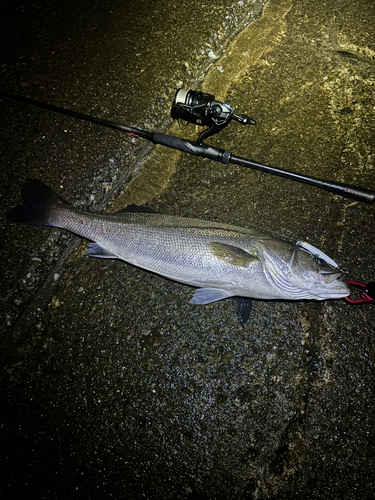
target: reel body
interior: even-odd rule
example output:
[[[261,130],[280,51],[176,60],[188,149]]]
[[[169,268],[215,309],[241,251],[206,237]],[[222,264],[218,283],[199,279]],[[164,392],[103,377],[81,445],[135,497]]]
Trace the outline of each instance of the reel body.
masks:
[[[235,114],[233,108],[229,105],[216,101],[213,95],[197,91],[187,90],[181,88],[176,91],[172,105],[171,112],[172,119],[180,119],[193,124],[201,126],[209,127],[199,135],[197,142],[199,145],[203,145],[203,140],[215,134],[228,125],[231,120],[234,119],[244,125],[250,124],[255,125],[255,120],[243,114]]]

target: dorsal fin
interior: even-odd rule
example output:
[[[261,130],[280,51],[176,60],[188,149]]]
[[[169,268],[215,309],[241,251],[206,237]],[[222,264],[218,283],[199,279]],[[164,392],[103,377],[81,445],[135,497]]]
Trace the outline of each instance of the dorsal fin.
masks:
[[[123,209],[122,209],[115,213],[156,213],[155,211],[146,206],[142,205],[138,205],[132,204],[133,205],[129,205]]]

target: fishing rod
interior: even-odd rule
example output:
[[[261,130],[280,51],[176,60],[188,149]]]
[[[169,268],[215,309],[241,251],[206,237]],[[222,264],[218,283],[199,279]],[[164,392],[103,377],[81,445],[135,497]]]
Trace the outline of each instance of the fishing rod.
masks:
[[[87,121],[118,130],[182,152],[206,158],[226,164],[230,163],[286,178],[322,189],[341,196],[370,204],[375,201],[375,191],[347,184],[324,180],[308,176],[271,166],[233,155],[230,151],[220,149],[204,144],[204,140],[220,131],[229,124],[232,119],[244,125],[256,125],[255,120],[243,114],[236,114],[231,106],[217,101],[213,95],[191,90],[178,89],[175,94],[171,109],[171,118],[181,120],[197,125],[209,127],[201,132],[196,142],[158,132],[150,132],[134,127],[122,125],[85,114],[10,93],[0,90],[0,96]]]

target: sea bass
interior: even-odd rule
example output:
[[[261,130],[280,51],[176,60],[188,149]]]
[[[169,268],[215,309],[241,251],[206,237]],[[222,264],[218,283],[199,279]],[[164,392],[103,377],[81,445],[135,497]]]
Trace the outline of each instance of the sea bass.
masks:
[[[11,209],[7,214],[9,220],[20,223],[52,226],[65,229],[91,241],[87,255],[93,257],[119,259],[172,280],[198,288],[190,302],[194,304],[205,304],[230,297],[284,300],[318,300],[343,298],[350,294],[350,289],[343,279],[343,274],[329,258],[310,245],[288,241],[269,232],[254,227],[246,229],[226,224],[153,213],[131,213],[123,211],[113,214],[97,214],[73,207],[50,188],[37,180],[29,180],[22,189],[23,205]]]

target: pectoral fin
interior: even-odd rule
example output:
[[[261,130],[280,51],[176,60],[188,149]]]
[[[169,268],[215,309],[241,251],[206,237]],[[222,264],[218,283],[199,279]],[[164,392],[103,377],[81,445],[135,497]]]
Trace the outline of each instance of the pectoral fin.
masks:
[[[225,262],[232,265],[246,268],[255,263],[260,259],[239,248],[225,243],[217,242],[210,242],[209,245],[211,253],[216,257]]]
[[[190,301],[190,303],[195,304],[202,304],[200,305],[206,304],[227,298],[233,296],[233,294],[226,290],[218,288],[200,288],[195,291],[193,298]]]
[[[97,243],[90,243],[88,244],[89,250],[84,255],[92,257],[105,258],[117,259],[120,258],[110,252],[99,244]]]

